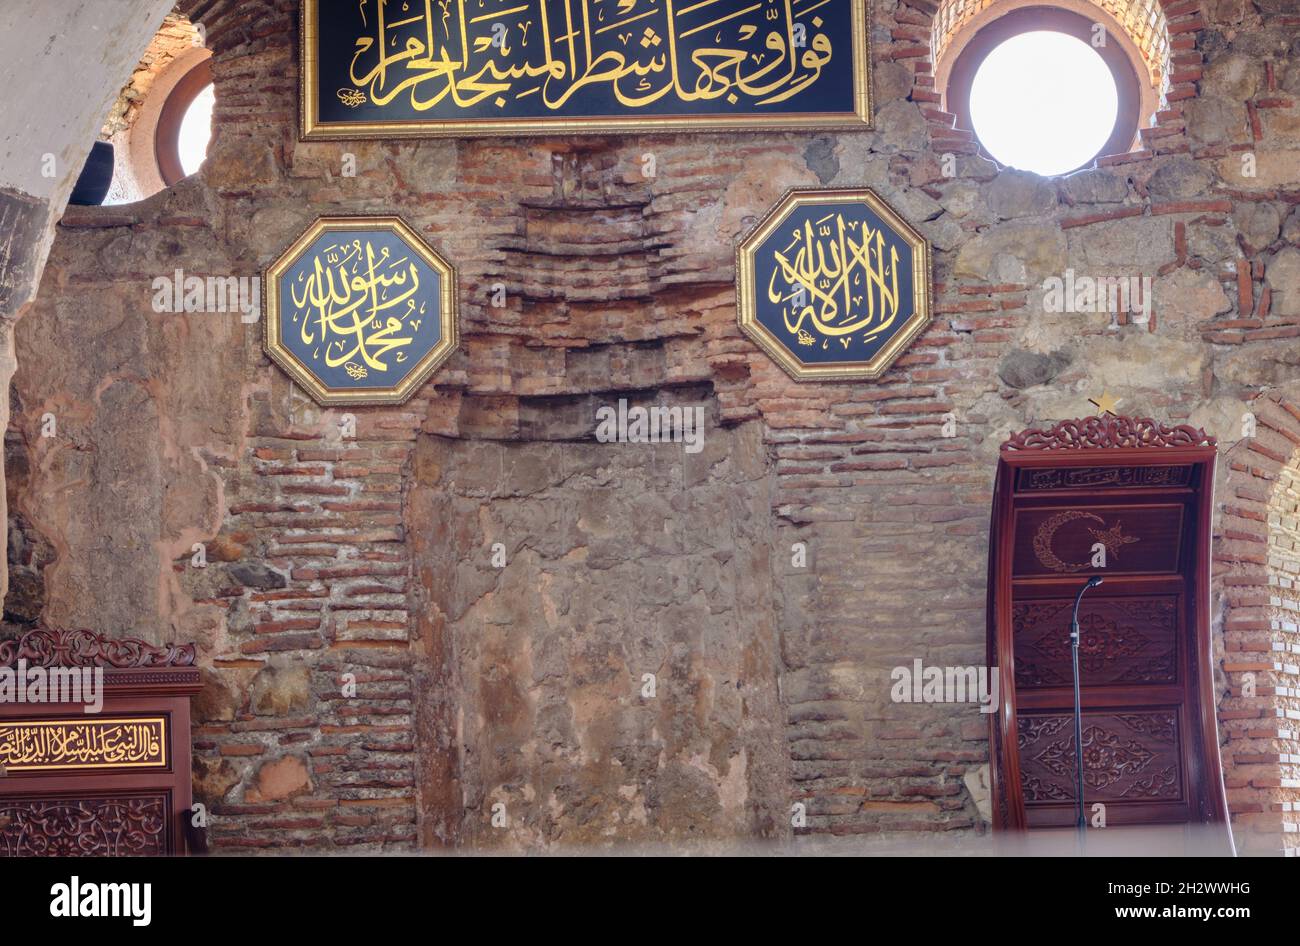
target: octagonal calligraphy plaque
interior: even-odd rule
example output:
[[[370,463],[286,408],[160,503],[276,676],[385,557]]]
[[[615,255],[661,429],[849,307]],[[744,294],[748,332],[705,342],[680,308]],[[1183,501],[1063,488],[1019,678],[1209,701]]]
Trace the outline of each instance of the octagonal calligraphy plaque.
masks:
[[[931,256],[929,243],[870,189],[791,190],[739,245],[737,267],[738,318],[741,329],[797,380],[872,379],[880,376],[927,324],[931,316]]]
[[[266,353],[322,405],[400,404],[422,385],[456,348],[458,339],[454,269],[398,217],[321,217],[265,272]]]

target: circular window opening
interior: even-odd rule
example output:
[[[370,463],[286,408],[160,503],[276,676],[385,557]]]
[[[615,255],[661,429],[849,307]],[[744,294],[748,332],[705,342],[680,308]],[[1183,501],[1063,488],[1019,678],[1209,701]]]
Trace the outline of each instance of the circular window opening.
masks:
[[[973,128],[983,147],[998,163],[1047,176],[1064,174],[1091,162],[1110,138],[1118,115],[1118,92],[1109,68],[1091,46],[1067,34],[1050,31],[1030,31],[1002,42],[980,63],[972,81],[970,93],[970,117]]]
[[[947,109],[957,117],[957,126],[974,131],[982,154],[1000,164],[1048,176],[1062,175],[1092,165],[1097,157],[1130,151],[1137,135],[1141,95],[1138,74],[1129,55],[1112,34],[1099,34],[1096,23],[1078,14],[1057,8],[1032,7],[1015,10],[981,28],[962,49],[953,64],[947,84]]]
[[[164,103],[158,122],[155,137],[155,146],[158,168],[165,186],[171,186],[198,170],[206,156],[210,139],[214,94],[210,60],[205,60],[189,71],[175,86]]]
[[[212,115],[215,99],[213,83],[209,83],[193,101],[187,109],[181,123],[178,144],[179,159],[184,176],[189,176],[198,171],[206,157],[212,131]]]

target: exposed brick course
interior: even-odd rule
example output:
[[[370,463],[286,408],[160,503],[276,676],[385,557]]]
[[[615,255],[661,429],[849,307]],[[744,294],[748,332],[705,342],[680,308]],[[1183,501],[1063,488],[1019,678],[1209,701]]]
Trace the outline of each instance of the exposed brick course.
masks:
[[[198,643],[207,686],[197,707],[195,793],[210,806],[216,851],[499,844],[530,847],[706,837],[982,832],[986,820],[964,779],[988,760],[987,728],[971,707],[891,703],[889,670],[912,661],[971,666],[984,660],[986,536],[997,447],[1008,431],[1090,411],[1087,398],[1110,389],[1126,411],[1207,426],[1224,447],[1215,552],[1224,762],[1239,844],[1267,851],[1290,846],[1300,740],[1294,730],[1287,586],[1295,571],[1272,517],[1296,517],[1291,491],[1300,402],[1279,393],[1295,373],[1300,297],[1287,251],[1300,236],[1299,76],[1279,16],[1207,25],[1198,5],[1167,4],[1175,82],[1145,149],[1045,185],[990,165],[931,90],[928,36],[938,5],[921,0],[875,3],[876,131],[349,142],[297,141],[296,5],[288,0],[195,3],[215,54],[217,135],[202,173],[139,205],[68,211],[32,312],[20,322],[9,465],[28,471],[11,481],[35,607],[47,621]],[[343,413],[308,404],[261,353],[261,329],[224,314],[153,314],[149,280],[174,269],[256,275],[321,212],[400,212],[456,264],[461,282],[462,350],[404,407],[355,410],[356,438],[341,437]],[[734,314],[734,243],[790,186],[867,184],[887,198],[935,244],[935,320],[888,373],[874,383],[796,384],[739,333]],[[710,421],[702,460],[671,444],[638,451],[592,441],[595,408],[622,398],[703,405]],[[1153,278],[1154,315],[1045,311],[1042,283],[1065,272]],[[1005,362],[1021,352],[1045,357],[1050,378],[1013,387]],[[659,673],[657,703],[639,697],[642,672]],[[39,436],[44,412],[59,416],[59,438]],[[507,545],[506,569],[488,564],[493,541]],[[506,832],[489,825],[496,802],[511,816]],[[342,153],[356,155],[358,177],[340,177]],[[790,828],[792,803],[805,803],[807,827]],[[790,566],[793,544],[806,544],[809,567]],[[1253,439],[1239,429],[1248,408],[1260,419]],[[207,568],[191,566],[193,542],[207,546]],[[1254,698],[1239,693],[1246,672],[1260,677]],[[506,285],[506,308],[490,305],[495,283]],[[641,175],[645,153],[656,154],[657,177]]]

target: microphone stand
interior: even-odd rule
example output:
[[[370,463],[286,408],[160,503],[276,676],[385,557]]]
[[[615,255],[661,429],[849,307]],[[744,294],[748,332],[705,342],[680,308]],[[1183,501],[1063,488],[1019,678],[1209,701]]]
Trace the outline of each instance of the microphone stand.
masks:
[[[1073,610],[1070,639],[1071,644],[1074,698],[1074,727],[1076,755],[1076,827],[1081,854],[1086,846],[1086,827],[1083,792],[1084,788],[1082,738],[1082,717],[1079,662],[1080,632],[1078,614],[1082,596],[1090,589],[1102,584],[1103,578],[1095,576],[1088,580],[1076,597]]]

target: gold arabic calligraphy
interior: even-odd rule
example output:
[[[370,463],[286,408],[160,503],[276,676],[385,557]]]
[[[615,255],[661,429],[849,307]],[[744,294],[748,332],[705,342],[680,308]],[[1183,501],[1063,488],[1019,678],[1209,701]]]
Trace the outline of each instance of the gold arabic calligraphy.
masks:
[[[310,269],[302,268],[291,286],[294,323],[299,326],[299,338],[314,360],[322,359],[330,369],[342,366],[352,380],[365,379],[371,370],[383,372],[389,369],[388,354],[396,351],[392,361],[399,364],[408,360],[403,348],[412,344],[425,315],[427,301],[415,300],[420,288],[419,267],[407,256],[392,261],[389,246],[380,246],[378,252],[370,239],[356,239],[328,244],[312,257]]]
[[[861,340],[867,343],[889,329],[899,316],[898,243],[886,240],[886,231],[871,228],[864,219],[847,219],[843,213],[832,213],[792,231],[792,239],[784,248],[773,253],[774,265],[768,287],[768,301],[781,306],[786,330],[804,346],[814,345],[817,339],[807,326],[819,333],[824,349],[835,339],[847,350],[853,334],[862,330]]]
[[[0,764],[12,771],[86,767],[165,765],[165,721],[160,718],[146,719],[109,719],[89,721],[33,721],[0,723]]]
[[[722,100],[734,107],[743,95],[756,106],[781,104],[817,82],[832,59],[832,42],[823,29],[826,0],[762,0],[740,7],[729,0],[526,0],[357,0],[364,32],[356,37],[349,77],[354,87],[344,104],[357,102],[363,88],[374,105],[383,107],[405,94],[412,110],[423,113],[440,105],[462,110],[487,102],[499,109],[536,95],[548,111],[559,111],[583,89],[604,85],[623,108],[642,109],[668,97],[684,104]]]

